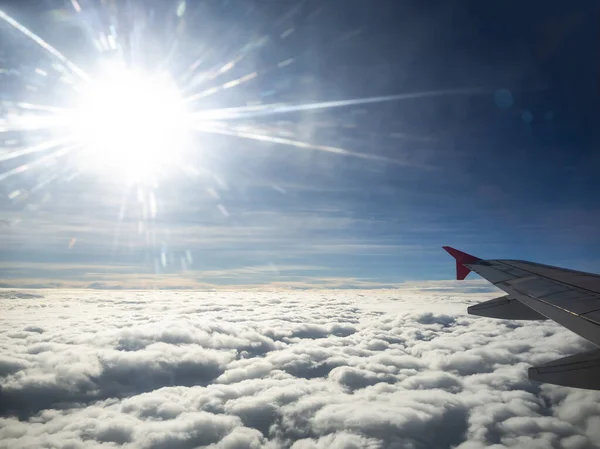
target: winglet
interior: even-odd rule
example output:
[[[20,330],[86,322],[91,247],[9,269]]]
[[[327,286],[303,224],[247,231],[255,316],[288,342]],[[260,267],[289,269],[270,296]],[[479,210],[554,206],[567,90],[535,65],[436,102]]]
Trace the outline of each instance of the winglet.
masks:
[[[457,280],[464,280],[471,271],[470,269],[462,264],[470,264],[475,263],[481,259],[448,246],[443,246],[443,249],[447,251],[451,256],[455,258],[456,262]]]

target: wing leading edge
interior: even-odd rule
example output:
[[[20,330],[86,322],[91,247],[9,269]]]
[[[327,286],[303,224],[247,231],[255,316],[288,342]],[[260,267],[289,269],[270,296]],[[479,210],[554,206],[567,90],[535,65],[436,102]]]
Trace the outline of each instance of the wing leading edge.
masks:
[[[472,271],[507,293],[507,295],[469,307],[467,313],[492,318],[526,320],[538,320],[551,319],[600,347],[600,276],[588,273],[517,260],[484,260],[445,245],[444,249],[456,260],[457,279],[462,280]],[[560,359],[529,369],[529,379],[538,381],[580,388],[600,390],[600,350],[597,350]]]

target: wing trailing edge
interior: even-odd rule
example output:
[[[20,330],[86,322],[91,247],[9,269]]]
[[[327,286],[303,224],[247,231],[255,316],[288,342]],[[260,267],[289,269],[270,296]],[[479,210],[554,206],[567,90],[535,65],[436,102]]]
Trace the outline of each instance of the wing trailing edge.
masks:
[[[472,315],[474,315],[491,318],[514,320],[546,320],[546,317],[520,302],[516,298],[506,295],[501,297],[490,300],[468,307],[467,312]]]
[[[528,371],[528,376],[530,380],[577,388],[600,390],[600,351],[599,349],[558,359],[542,365],[530,368]]]

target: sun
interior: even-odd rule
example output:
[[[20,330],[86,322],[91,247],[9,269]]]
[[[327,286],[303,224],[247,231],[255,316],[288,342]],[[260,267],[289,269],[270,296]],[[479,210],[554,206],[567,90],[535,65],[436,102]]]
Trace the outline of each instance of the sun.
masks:
[[[84,170],[99,171],[113,179],[134,182],[150,181],[162,172],[179,164],[182,153],[187,142],[188,118],[184,102],[174,82],[167,75],[155,75],[122,68],[113,68],[97,78],[81,85],[68,124],[74,140],[79,149],[79,165]]]

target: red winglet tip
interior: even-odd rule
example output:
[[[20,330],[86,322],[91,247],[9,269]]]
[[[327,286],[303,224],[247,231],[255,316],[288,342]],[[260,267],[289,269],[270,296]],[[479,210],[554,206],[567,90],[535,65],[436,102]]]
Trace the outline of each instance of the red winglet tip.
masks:
[[[443,246],[443,249],[447,251],[451,256],[455,258],[457,262],[462,263],[474,263],[482,259],[474,256],[456,249],[452,247],[448,246]]]
[[[470,269],[462,264],[470,264],[475,263],[481,259],[471,255],[458,250],[449,246],[443,246],[443,249],[447,251],[456,261],[456,276],[457,280],[464,280],[471,271]]]
[[[456,265],[456,279],[459,280],[464,280],[472,270],[471,270],[467,267],[457,262]]]

